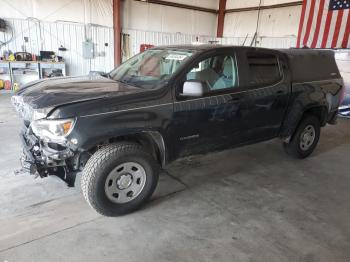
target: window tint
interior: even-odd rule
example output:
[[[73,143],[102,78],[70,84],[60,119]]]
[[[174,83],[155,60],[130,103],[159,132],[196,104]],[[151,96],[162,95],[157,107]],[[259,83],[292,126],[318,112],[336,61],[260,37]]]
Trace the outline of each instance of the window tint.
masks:
[[[237,84],[237,73],[235,61],[234,56],[221,55],[208,58],[198,63],[186,76],[186,80],[197,80],[202,82],[205,86],[207,92],[229,88],[234,88]]]
[[[256,52],[247,53],[247,59],[249,71],[249,85],[271,84],[276,82],[280,80],[281,76],[279,68],[278,59],[276,55],[266,53]]]

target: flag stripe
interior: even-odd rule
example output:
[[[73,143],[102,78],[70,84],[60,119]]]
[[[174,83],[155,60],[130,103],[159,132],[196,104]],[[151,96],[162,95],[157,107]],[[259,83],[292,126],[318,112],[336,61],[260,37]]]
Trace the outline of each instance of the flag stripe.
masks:
[[[306,46],[307,44],[308,39],[310,34],[312,22],[314,14],[315,8],[315,0],[311,0],[311,6],[309,10],[309,14],[307,23],[306,30],[303,41],[303,45]]]
[[[299,25],[298,35],[297,44],[298,49],[300,46],[301,36],[304,23],[305,16],[306,10],[306,8],[307,0],[304,0],[302,5],[302,9]]]
[[[330,28],[331,21],[332,19],[333,11],[328,11],[325,25],[325,28],[322,39],[321,48],[325,48],[327,43],[328,35]]]
[[[318,12],[317,12],[319,8],[320,0],[316,0],[315,3],[315,5],[312,20],[311,24],[311,28],[309,36],[307,41],[305,45],[305,46],[310,47],[313,40],[313,35],[316,27],[317,21]]]
[[[306,0],[307,4],[306,2],[306,11],[304,21],[304,25],[305,25],[302,30],[300,44],[302,46],[304,46],[303,43],[304,38],[306,33],[307,27],[306,25],[310,15],[310,11],[309,13],[311,6],[311,0]]]
[[[338,13],[336,22],[335,29],[331,45],[331,48],[335,48],[337,43],[338,38],[341,26],[343,15],[344,10],[339,10]]]
[[[346,29],[347,17],[348,19],[349,11],[350,11],[349,9],[345,9],[343,13],[341,25],[338,38],[337,40],[336,47],[340,47],[342,46],[342,42],[344,38]]]
[[[333,11],[333,13],[331,21],[329,28],[330,28],[329,31],[327,40],[326,44],[326,48],[330,48],[332,44],[334,34],[337,20],[337,17],[338,11]]]
[[[346,29],[344,35],[344,36],[341,47],[343,48],[347,48],[349,47],[349,43],[350,27],[350,13],[348,13],[348,15],[346,25]]]
[[[324,10],[324,6],[325,0],[321,0],[319,7],[319,8],[317,16],[317,20],[315,32],[313,38],[311,45],[311,48],[315,48],[317,43],[318,38],[321,26],[323,12]]]
[[[318,36],[316,47],[319,48],[321,47],[323,35],[325,30],[326,21],[327,19],[328,9],[325,7],[329,6],[330,0],[326,0],[323,11],[322,16],[321,24],[320,27],[319,38]]]

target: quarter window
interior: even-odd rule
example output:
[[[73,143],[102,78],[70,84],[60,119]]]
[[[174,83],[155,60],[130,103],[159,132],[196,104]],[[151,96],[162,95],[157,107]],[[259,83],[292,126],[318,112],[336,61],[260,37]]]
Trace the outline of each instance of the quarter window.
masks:
[[[264,84],[273,84],[281,79],[281,75],[277,56],[272,54],[257,52],[251,52],[247,54],[247,58],[249,73],[249,85],[252,86]]]
[[[229,55],[220,55],[218,56],[211,57],[201,61],[186,75],[186,80],[196,80],[202,82],[207,92],[224,89],[236,87],[238,83],[237,78],[237,70],[234,57]]]

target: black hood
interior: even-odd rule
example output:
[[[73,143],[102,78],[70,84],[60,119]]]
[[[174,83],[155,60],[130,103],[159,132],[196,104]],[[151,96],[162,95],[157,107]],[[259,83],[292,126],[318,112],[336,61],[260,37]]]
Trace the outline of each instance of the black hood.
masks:
[[[23,102],[29,104],[33,109],[52,108],[62,105],[79,102],[103,98],[125,95],[133,93],[142,92],[142,89],[124,84],[101,76],[82,76],[78,77],[68,77],[48,79],[34,82],[26,86],[18,92],[15,96],[20,96],[23,100]]]

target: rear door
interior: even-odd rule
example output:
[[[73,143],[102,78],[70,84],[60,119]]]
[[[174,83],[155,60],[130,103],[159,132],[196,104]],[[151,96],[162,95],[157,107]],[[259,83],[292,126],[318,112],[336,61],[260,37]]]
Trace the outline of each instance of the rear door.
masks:
[[[246,91],[243,96],[244,103],[241,105],[242,121],[242,128],[245,132],[242,132],[242,140],[246,141],[255,141],[268,139],[277,136],[287,108],[290,91],[290,80],[287,71],[287,64],[283,56],[277,51],[261,49],[247,49],[240,53],[239,66],[241,72],[240,77],[242,85]]]

